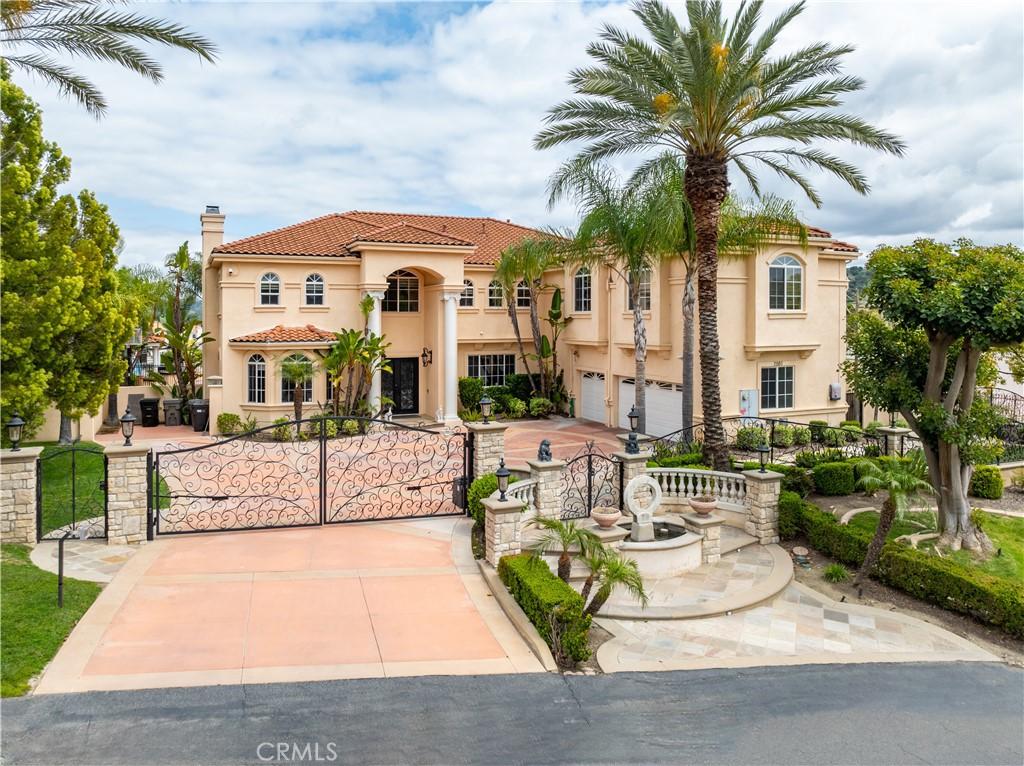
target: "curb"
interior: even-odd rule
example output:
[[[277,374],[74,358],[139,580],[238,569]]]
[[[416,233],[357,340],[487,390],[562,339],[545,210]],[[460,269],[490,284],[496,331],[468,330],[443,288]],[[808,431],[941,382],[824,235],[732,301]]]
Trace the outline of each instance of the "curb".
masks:
[[[558,672],[558,668],[547,644],[505,587],[499,578],[495,569],[481,559],[476,562],[480,572],[492,594],[512,624],[547,672]]]

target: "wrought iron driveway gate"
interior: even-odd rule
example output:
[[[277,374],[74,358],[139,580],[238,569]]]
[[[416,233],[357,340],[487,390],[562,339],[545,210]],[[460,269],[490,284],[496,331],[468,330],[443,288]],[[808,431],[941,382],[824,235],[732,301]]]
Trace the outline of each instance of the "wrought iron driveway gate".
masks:
[[[202,446],[161,452],[154,457],[150,480],[150,516],[152,533],[183,533],[297,527],[346,522],[461,514],[462,490],[471,480],[471,462],[466,433],[419,428],[370,418],[324,418],[278,424]]]
[[[76,531],[85,523],[89,538],[105,538],[107,533],[107,458],[101,447],[83,445],[77,442],[66,448],[44,453],[37,459],[36,506],[36,540],[57,540],[69,531]]]
[[[587,518],[595,507],[610,506],[622,508],[622,483],[624,467],[622,462],[605,454],[591,440],[574,456],[567,461],[562,473],[559,493],[563,502],[562,519]]]

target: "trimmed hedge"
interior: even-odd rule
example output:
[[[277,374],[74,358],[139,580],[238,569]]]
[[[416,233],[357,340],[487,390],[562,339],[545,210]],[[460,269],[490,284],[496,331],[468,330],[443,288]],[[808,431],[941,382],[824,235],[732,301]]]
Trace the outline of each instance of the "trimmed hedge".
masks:
[[[482,526],[484,522],[484,509],[481,501],[493,494],[498,488],[497,477],[493,472],[476,478],[469,486],[466,497],[468,510],[475,523]],[[517,476],[509,476],[509,485],[517,482]]]
[[[483,381],[478,378],[470,377],[463,377],[458,379],[458,390],[459,398],[464,409],[469,410],[479,410],[479,404],[484,392],[484,388]]]
[[[993,465],[976,465],[973,471],[969,486],[968,494],[974,497],[986,499],[1000,499],[1003,494],[1003,482],[1001,473],[998,467]]]
[[[848,495],[853,493],[855,488],[855,480],[853,464],[848,462],[830,462],[816,464],[812,470],[813,481],[819,494],[830,496]]]
[[[505,557],[499,561],[498,572],[500,578],[540,634],[554,651],[556,641],[565,655],[575,661],[581,661],[589,658],[588,637],[592,617],[584,614],[584,603],[580,594],[554,574],[544,561],[528,553]],[[552,615],[558,635],[552,636]]]
[[[548,399],[540,396],[529,399],[529,413],[535,417],[546,417],[553,413],[555,409],[554,404]]]
[[[242,422],[240,416],[233,413],[223,412],[217,415],[216,424],[217,432],[222,435],[233,435],[241,432],[242,428]]]
[[[808,469],[812,468],[820,463],[833,462],[841,462],[846,458],[840,449],[825,449],[823,450],[804,450],[796,453],[794,460],[797,466]]]
[[[770,463],[765,466],[767,470],[782,473],[781,490],[794,492],[802,497],[806,497],[814,491],[815,486],[809,472],[798,466],[783,464],[774,464]],[[760,463],[756,461],[746,461],[741,466],[742,470],[760,470]]]

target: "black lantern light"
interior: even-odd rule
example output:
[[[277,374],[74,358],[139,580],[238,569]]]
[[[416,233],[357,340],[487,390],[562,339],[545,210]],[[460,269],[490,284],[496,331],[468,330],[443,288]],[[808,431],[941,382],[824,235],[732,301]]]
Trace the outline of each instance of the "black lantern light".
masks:
[[[627,416],[630,424],[630,432],[625,447],[626,454],[638,454],[640,450],[637,435],[637,431],[639,420],[639,413],[634,403]]]
[[[11,443],[11,451],[17,451],[20,449],[18,445],[21,441],[25,422],[16,411],[5,425],[8,438]]]
[[[485,393],[479,403],[480,409],[484,424],[488,424],[492,412],[493,402]]]
[[[759,444],[756,449],[757,450],[760,464],[760,472],[765,474],[770,451],[770,448],[764,444]]]
[[[510,472],[505,465],[504,457],[501,457],[499,467],[495,473],[498,483],[499,497],[499,501],[504,502],[507,500],[506,493],[509,483]]]
[[[426,347],[424,347],[421,354],[422,366],[425,368],[429,366],[432,362],[432,350]]]
[[[134,430],[136,419],[131,413],[129,408],[126,408],[125,414],[119,420],[123,436],[126,438],[123,446],[132,446],[131,440]]]

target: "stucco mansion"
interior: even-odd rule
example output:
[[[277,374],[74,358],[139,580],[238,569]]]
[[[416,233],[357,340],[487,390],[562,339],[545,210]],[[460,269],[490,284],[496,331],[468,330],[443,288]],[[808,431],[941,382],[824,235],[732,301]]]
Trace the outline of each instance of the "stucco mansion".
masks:
[[[224,214],[211,205],[201,217],[204,269],[203,324],[215,340],[204,347],[204,368],[212,418],[224,411],[254,417],[262,425],[291,412],[291,392],[281,379],[278,365],[285,356],[300,354],[314,361],[327,351],[337,330],[364,326],[358,303],[367,294],[374,298],[368,327],[389,341],[392,372],[375,381],[372,395],[385,394],[395,401],[394,415],[410,414],[448,423],[458,420],[457,380],[461,376],[481,377],[487,385],[500,384],[506,374],[522,371],[506,306],[493,279],[495,265],[504,247],[540,232],[498,219],[356,211],[329,215],[224,244]],[[723,415],[756,415],[804,421],[811,419],[842,420],[847,408],[837,368],[845,354],[846,263],[859,255],[857,248],[811,228],[807,247],[782,239],[750,258],[722,261],[719,278],[719,314]],[[547,274],[544,301],[560,286],[571,322],[558,343],[568,393],[575,398],[577,417],[622,428],[634,398],[633,331],[625,284],[609,269],[567,267]],[[681,390],[683,269],[677,259],[668,259],[640,285],[648,336],[648,432],[658,436],[680,428],[681,396],[692,395],[697,418],[700,412],[699,364],[694,392]],[[305,399],[312,404],[329,401],[329,380],[320,368],[305,389]],[[528,295],[516,296],[522,331],[529,335]]]

